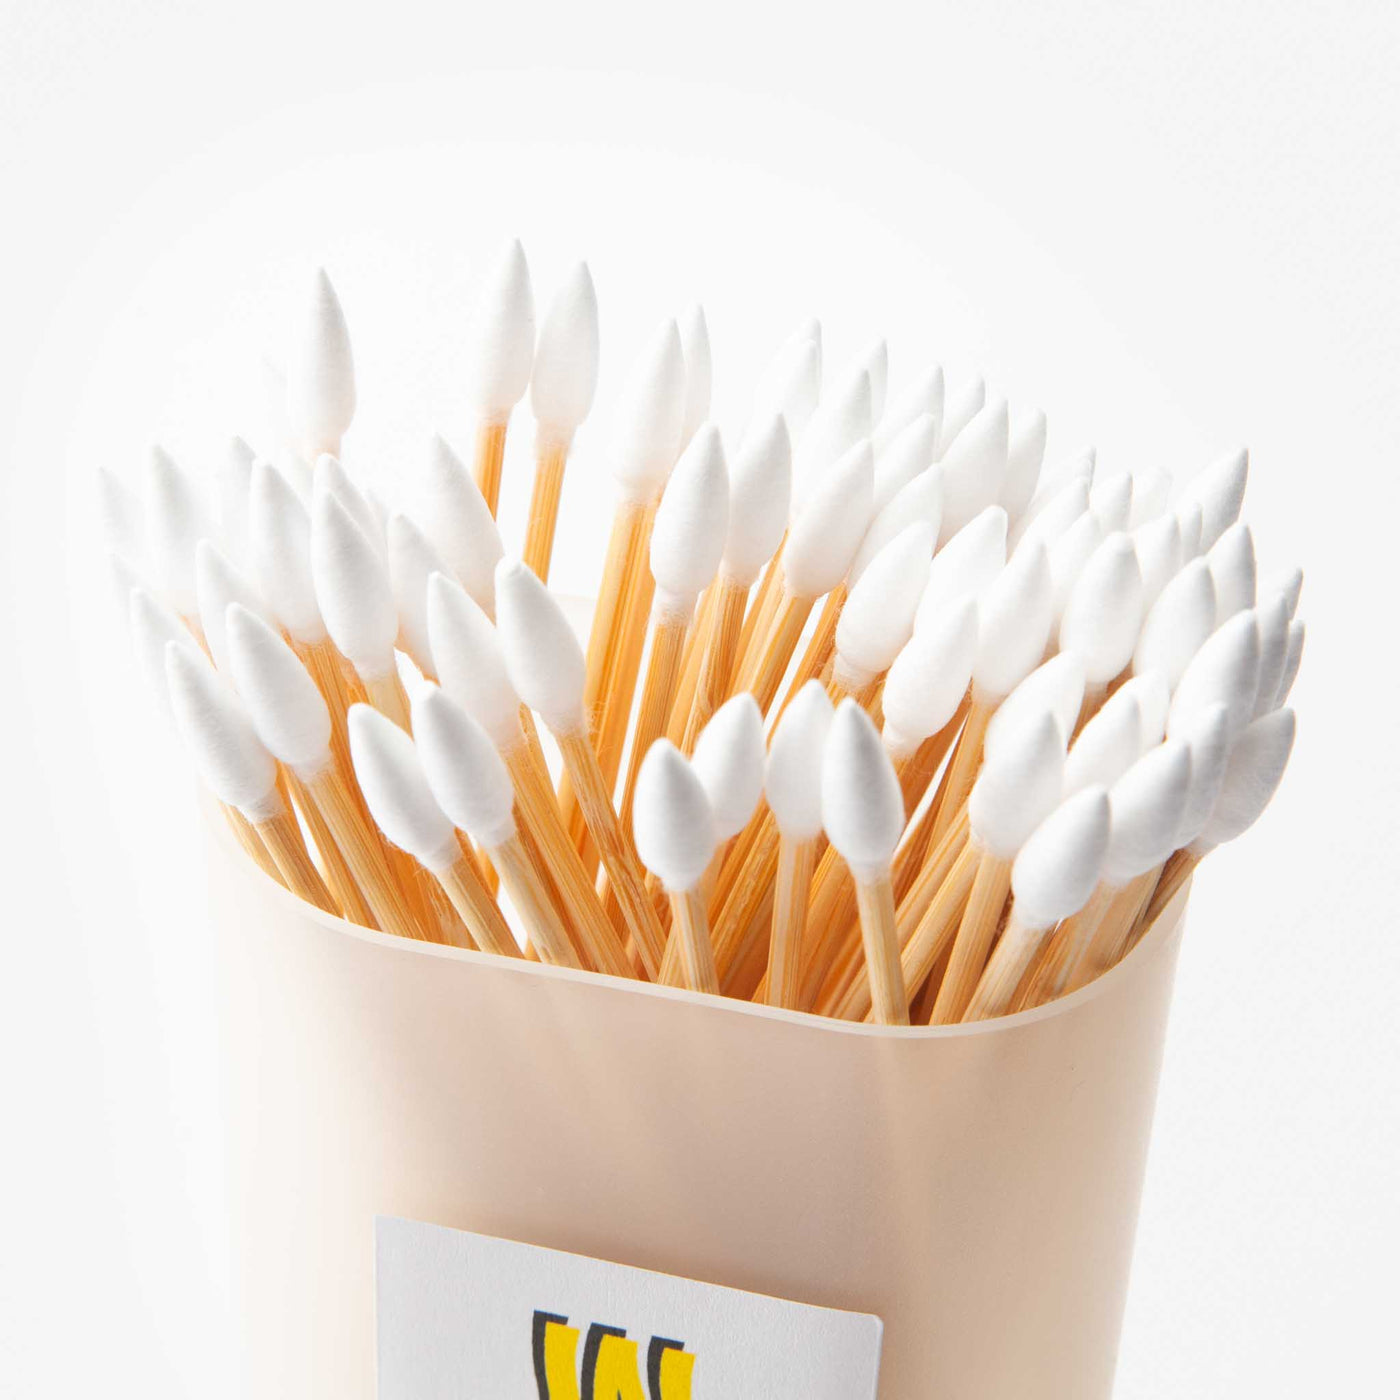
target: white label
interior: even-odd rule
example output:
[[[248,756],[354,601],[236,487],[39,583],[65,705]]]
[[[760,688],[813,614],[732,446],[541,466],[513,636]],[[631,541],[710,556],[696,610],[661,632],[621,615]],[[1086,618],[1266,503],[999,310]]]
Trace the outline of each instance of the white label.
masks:
[[[571,1254],[401,1219],[376,1220],[376,1267],[379,1400],[875,1400],[883,1323],[877,1317],[801,1304]]]

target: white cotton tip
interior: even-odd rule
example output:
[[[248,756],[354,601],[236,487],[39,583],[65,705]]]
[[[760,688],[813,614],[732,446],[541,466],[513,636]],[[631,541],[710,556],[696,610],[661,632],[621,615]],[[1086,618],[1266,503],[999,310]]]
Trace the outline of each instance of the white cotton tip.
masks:
[[[505,552],[496,523],[469,469],[441,435],[433,435],[416,518],[425,522],[424,533],[447,565],[489,617],[495,614],[495,569]]]
[[[322,772],[331,760],[331,721],[328,706],[318,687],[296,654],[265,620],[236,602],[227,607],[224,625],[228,641],[229,671],[263,745],[300,777],[309,780]]]
[[[365,493],[350,475],[338,458],[331,454],[323,453],[313,463],[311,496],[313,517],[317,499],[324,494],[333,495],[345,508],[380,553],[384,554],[385,536],[385,523],[378,514]]]
[[[599,312],[596,291],[587,264],[580,262],[572,268],[551,302],[540,327],[530,383],[531,408],[536,419],[549,433],[568,440],[591,411],[595,399],[600,357]]]
[[[114,550],[109,550],[107,558],[114,594],[120,606],[124,608],[128,606],[131,592],[135,589],[147,587],[147,582],[128,558]]]
[[[220,537],[236,562],[245,566],[249,560],[249,509],[252,467],[257,455],[244,439],[235,435],[214,465],[214,498]]]
[[[504,421],[525,393],[531,379],[535,350],[535,315],[532,285],[524,250],[519,240],[512,240],[498,255],[481,285],[470,326],[465,389],[469,403],[487,421]]]
[[[1025,546],[1032,539],[1041,538],[1049,548],[1089,510],[1090,483],[1084,478],[1075,478],[1062,486],[1044,502],[1041,509],[1033,516],[1025,515],[1011,536],[1012,550]]]
[[[128,604],[131,635],[140,669],[164,711],[170,715],[170,697],[166,677],[165,657],[167,645],[174,643],[187,649],[197,658],[202,659],[200,648],[185,624],[146,588],[138,586],[129,591]]]
[[[1134,480],[1129,472],[1119,471],[1111,473],[1101,473],[1095,478],[1090,495],[1090,509],[1094,512],[1105,535],[1128,529],[1131,514]]]
[[[815,839],[822,831],[822,807],[821,756],[833,716],[833,706],[820,680],[809,680],[784,708],[775,728],[765,763],[764,794],[782,837],[798,843]]]
[[[697,304],[690,307],[680,319],[679,327],[686,378],[685,406],[682,425],[681,446],[685,446],[709,416],[712,392],[712,355],[709,329],[703,308]]]
[[[572,626],[555,599],[529,567],[519,560],[505,559],[498,565],[496,574],[497,632],[512,688],[527,706],[539,713],[552,732],[573,735],[585,729],[583,698],[586,676],[586,661]]]
[[[800,323],[789,335],[780,347],[779,355],[810,343],[815,347],[818,358],[818,368],[820,372],[822,362],[824,335],[821,320],[814,316],[809,316]]]
[[[871,387],[868,374],[863,371],[830,399],[821,403],[801,438],[794,455],[791,518],[795,519],[856,445],[869,439],[872,427]],[[872,503],[873,499],[873,469],[872,465]]]
[[[1172,844],[1173,850],[1187,846],[1197,838],[1209,817],[1222,786],[1231,748],[1228,708],[1221,703],[1200,709],[1187,721],[1182,723],[1167,742],[1183,742],[1191,753],[1190,788]]]
[[[912,423],[925,416],[932,419],[933,448],[929,460],[933,460],[939,446],[945,394],[944,374],[941,365],[934,364],[922,371],[887,408],[878,423],[873,441],[878,459]]]
[[[783,415],[775,412],[752,426],[730,464],[728,529],[720,572],[743,586],[751,586],[782,540],[788,517],[791,488],[791,439]]]
[[[195,487],[188,475],[163,448],[154,445],[148,459],[146,508],[150,559],[155,569],[162,593],[173,608],[183,616],[194,617],[198,606],[195,575],[195,551],[199,540],[212,535],[213,531]]]
[[[1189,663],[1215,629],[1216,619],[1215,584],[1207,561],[1197,556],[1167,583],[1148,612],[1135,647],[1132,664],[1134,672],[1156,671],[1165,675],[1170,686],[1175,687]]]
[[[1159,468],[1150,467],[1145,470],[1135,474],[1129,527],[1135,531],[1166,512],[1172,489],[1172,479],[1169,473]]]
[[[1258,596],[1262,599],[1280,595],[1285,598],[1290,621],[1296,617],[1304,580],[1303,570],[1295,565],[1284,569],[1274,571],[1262,579],[1258,586]]]
[[[356,405],[355,370],[348,328],[339,299],[324,269],[318,269],[302,330],[289,366],[286,384],[286,414],[295,444],[309,461],[322,452],[339,452],[341,439],[354,417]]]
[[[1181,556],[1184,562],[1203,554],[1202,538],[1203,534],[1203,511],[1199,502],[1184,502],[1176,512],[1181,534]]]
[[[931,466],[901,489],[874,517],[861,542],[849,570],[849,583],[853,586],[860,581],[873,561],[893,539],[915,524],[925,525],[936,542],[941,519],[942,505],[942,480],[940,467]]]
[[[1296,732],[1296,718],[1292,709],[1279,709],[1252,722],[1242,733],[1231,751],[1219,796],[1196,843],[1200,847],[1211,848],[1237,838],[1256,822],[1276,793],[1291,754]]]
[[[1143,755],[1114,783],[1110,791],[1111,833],[1101,878],[1109,885],[1118,889],[1165,861],[1176,848],[1176,838],[1191,790],[1192,765],[1190,747],[1182,741],[1174,740],[1158,745]]]
[[[946,399],[940,443],[940,455],[945,454],[964,429],[983,408],[986,402],[986,386],[984,378],[978,376]]]
[[[1256,610],[1259,627],[1260,657],[1258,685],[1252,717],[1256,720],[1276,707],[1274,701],[1287,663],[1289,632],[1288,600],[1285,596],[1276,594],[1262,600]]]
[[[1182,504],[1197,503],[1202,507],[1202,528],[1199,549],[1209,550],[1239,517],[1248,477],[1248,451],[1240,449],[1222,456],[1187,483],[1182,493]]]
[[[165,647],[165,668],[172,713],[205,783],[222,803],[236,808],[254,823],[271,819],[283,809],[276,787],[276,762],[261,741],[234,691],[201,654],[173,640]]]
[[[432,871],[446,871],[463,856],[452,822],[439,805],[427,781],[414,741],[404,730],[367,704],[354,704],[348,712],[349,743],[355,775],[372,818],[388,840]]]
[[[876,511],[882,510],[905,486],[927,470],[933,463],[937,444],[938,422],[932,415],[925,414],[909,422],[900,433],[882,447],[876,445],[874,499]]]
[[[894,759],[903,759],[951,720],[968,688],[977,651],[978,609],[972,598],[955,599],[914,633],[889,668],[882,694],[885,746]]]
[[[437,686],[424,686],[412,703],[412,728],[417,751],[428,785],[438,805],[456,827],[466,832],[476,844],[489,852],[511,839],[516,833],[513,786],[507,769],[492,739],[464,708]]]
[[[1098,783],[1109,788],[1142,754],[1143,717],[1137,697],[1124,687],[1114,694],[1084,726],[1069,750],[1065,766],[1065,792],[1075,792]]]
[[[1103,541],[1102,531],[1092,511],[1087,510],[1048,545],[1053,587],[1054,610],[1057,620],[1062,618],[1070,596],[1088,560]]]
[[[1099,786],[1076,793],[1056,807],[1028,837],[1015,858],[1011,878],[1015,918],[1021,926],[1032,929],[1047,929],[1081,909],[1099,882],[1110,839],[1110,803],[1107,791]]]
[[[1023,534],[1029,527],[1066,488],[1077,482],[1083,483],[1086,495],[1081,510],[1088,508],[1088,493],[1092,488],[1096,464],[1096,450],[1092,446],[1080,450],[1050,466],[1043,467],[1036,491],[1018,524],[1018,534]],[[1059,528],[1070,523],[1077,516],[1078,512],[1066,517]]]
[[[638,857],[668,891],[679,893],[694,889],[702,879],[719,842],[709,801],[701,780],[683,754],[668,739],[658,739],[646,753],[638,773],[633,806],[633,823]]]
[[[785,346],[762,376],[755,391],[751,413],[752,420],[761,420],[776,412],[783,416],[794,439],[804,432],[816,409],[820,395],[822,372],[822,354],[819,340],[807,340]]]
[[[687,383],[685,362],[677,323],[672,319],[661,326],[633,368],[616,410],[609,457],[619,490],[626,499],[644,503],[652,501],[663,486],[679,453],[686,408]]]
[[[1065,762],[1065,737],[1056,715],[1048,709],[1019,720],[1015,728],[1004,727],[995,747],[985,750],[984,762],[968,799],[968,817],[972,835],[981,847],[998,859],[1012,860],[1029,835],[1061,800]]]
[[[111,550],[131,560],[144,561],[147,552],[141,500],[115,473],[105,466],[99,466],[96,471],[99,519],[104,541]]]
[[[1165,736],[1167,719],[1170,711],[1171,693],[1165,677],[1160,671],[1148,671],[1134,677],[1119,687],[1112,698],[1125,694],[1133,697],[1136,701],[1141,719],[1140,754],[1162,742]]]
[[[650,547],[650,565],[656,585],[656,605],[663,614],[691,613],[698,595],[712,581],[725,550],[730,516],[729,480],[724,450],[717,426],[708,422],[697,432],[681,456],[666,485],[655,515]]]
[[[934,556],[927,585],[916,618],[915,626],[917,631],[952,602],[965,597],[976,598],[1000,574],[1006,562],[1007,515],[1000,506],[991,506],[982,512],[937,550]]]
[[[855,689],[865,685],[887,670],[912,634],[915,614],[929,575],[935,536],[927,523],[914,523],[886,544],[852,586],[838,621],[835,636],[835,676]]]
[[[868,375],[870,382],[872,427],[880,423],[885,413],[888,383],[889,359],[887,342],[881,337],[871,343],[855,357],[843,380],[853,379],[862,372]]]
[[[394,645],[398,630],[398,616],[388,572],[380,553],[346,508],[328,492],[315,501],[311,535],[311,563],[317,601],[322,617],[336,648],[350,661],[361,678],[372,680],[388,676],[394,672]]]
[[[1134,529],[1131,536],[1142,574],[1144,605],[1148,610],[1154,605],[1168,581],[1175,577],[1185,562],[1181,545],[1180,523],[1176,516],[1163,513]]]
[[[202,540],[196,548],[196,587],[200,625],[215,666],[221,673],[228,674],[228,653],[225,629],[225,616],[230,604],[240,604],[264,619],[269,611],[254,587],[210,540]]]
[[[1035,495],[1043,462],[1048,430],[1046,415],[1041,410],[1035,410],[1009,434],[1007,466],[998,500],[1012,521],[1019,521]]]
[[[846,862],[857,881],[868,882],[886,874],[904,828],[904,806],[899,782],[891,761],[869,715],[853,699],[846,698],[835,711],[821,754],[821,804],[823,825],[831,844]]]
[[[1306,634],[1305,623],[1300,619],[1294,619],[1290,624],[1286,659],[1283,673],[1271,702],[1270,709],[1276,709],[1284,703],[1290,694],[1299,670]]]
[[[521,743],[520,700],[511,683],[497,631],[480,607],[458,583],[440,573],[430,578],[427,585],[427,623],[433,669],[441,686],[478,721],[501,752],[509,753]]]
[[[1201,710],[1218,703],[1226,704],[1229,721],[1229,735],[1232,743],[1252,717],[1257,696],[1260,659],[1259,621],[1253,611],[1236,614],[1215,631],[1188,664],[1175,689],[1167,731],[1175,738],[1181,725]]]
[[[745,691],[730,698],[712,715],[697,739],[691,762],[707,794],[714,816],[717,838],[722,842],[737,834],[747,824],[762,794],[765,757],[763,718],[752,695]]]
[[[872,517],[873,453],[868,439],[863,439],[848,451],[830,471],[792,521],[783,558],[784,581],[787,591],[795,597],[816,599],[844,580]]]
[[[275,457],[275,465],[302,502],[309,510],[313,499],[313,477],[311,465],[298,451],[291,447],[278,452]]]
[[[1085,690],[1085,681],[1082,663],[1070,653],[1061,653],[1049,659],[1026,677],[996,710],[988,725],[984,740],[984,750],[988,753],[1001,746],[1005,734],[1016,732],[1032,719],[1048,709],[1054,716],[1063,735],[1072,734],[1082,707]]]
[[[386,536],[388,572],[395,606],[398,616],[398,641],[420,670],[432,673],[432,653],[427,616],[428,581],[435,574],[450,575],[450,570],[424,534],[411,519],[399,512],[389,518]]]
[[[310,557],[311,525],[306,508],[284,476],[267,462],[254,463],[250,496],[250,533],[253,575],[259,592],[283,628],[294,640],[311,645],[325,638],[326,631],[317,602]]]
[[[1105,685],[1130,663],[1143,619],[1143,596],[1141,572],[1130,536],[1119,531],[1104,540],[1086,562],[1067,597],[1059,625],[1059,648],[1076,652],[1084,663],[1089,685]]]
[[[1006,399],[998,398],[988,403],[962,431],[940,459],[944,485],[943,520],[940,539],[945,542],[984,510],[998,501],[1005,479],[1009,458],[1009,426]]]
[[[1257,569],[1253,537],[1249,527],[1237,522],[1225,531],[1206,556],[1215,583],[1218,624],[1235,614],[1253,607],[1256,601]]]
[[[1017,551],[1000,574],[987,585],[979,600],[979,644],[973,675],[973,698],[982,705],[996,705],[1023,681],[1043,658],[1052,626],[1050,573],[1047,550],[1038,540],[1030,548]]]

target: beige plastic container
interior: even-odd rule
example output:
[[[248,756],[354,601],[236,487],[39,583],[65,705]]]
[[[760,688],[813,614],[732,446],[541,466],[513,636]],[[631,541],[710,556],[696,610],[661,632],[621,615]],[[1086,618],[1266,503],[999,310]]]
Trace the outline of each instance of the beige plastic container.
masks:
[[[243,1346],[240,1395],[309,1400],[368,1400],[375,1393],[372,1221],[377,1213],[416,1218],[806,1302],[879,1314],[885,1322],[880,1400],[1095,1400],[1110,1393],[1179,937],[1183,895],[1114,972],[1051,1007],[977,1026],[899,1030],[859,1026],[390,938],[315,912],[271,883],[211,824],[215,925],[220,940],[234,1231]]]

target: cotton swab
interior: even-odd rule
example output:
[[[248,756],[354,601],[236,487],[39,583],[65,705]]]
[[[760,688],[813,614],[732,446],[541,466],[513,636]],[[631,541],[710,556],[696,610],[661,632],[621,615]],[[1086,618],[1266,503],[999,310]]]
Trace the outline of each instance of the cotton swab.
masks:
[[[730,698],[715,713],[697,739],[692,762],[695,773],[707,793],[715,825],[716,841],[721,848],[747,825],[762,794],[765,754],[762,717],[752,695],[743,692]]]
[[[110,550],[136,565],[147,565],[147,543],[145,533],[145,514],[140,498],[106,465],[97,468],[97,509],[102,535]]]
[[[1142,573],[1130,537],[1121,531],[1109,534],[1091,554],[1069,590],[1060,620],[1058,639],[1060,649],[1077,654],[1084,666],[1086,682],[1085,717],[1092,715],[1106,694],[1109,683],[1129,665],[1143,623],[1144,601]]]
[[[983,750],[989,754],[999,746],[1004,737],[1015,733],[1033,718],[1047,710],[1053,714],[1064,735],[1072,732],[1082,709],[1085,685],[1083,664],[1071,653],[1058,653],[1031,672],[998,708],[988,725]]]
[[[859,443],[868,441],[873,428],[872,388],[869,373],[862,369],[820,404],[796,446],[793,467],[791,517],[794,521],[805,508],[809,499],[841,460]]]
[[[774,414],[781,415],[794,437],[802,433],[813,415],[820,397],[822,373],[822,352],[818,331],[818,337],[784,345],[758,381],[750,411],[750,423],[760,422]]]
[[[1134,649],[1132,667],[1135,674],[1151,671],[1159,672],[1173,688],[1178,683],[1187,666],[1215,629],[1217,614],[1215,586],[1208,561],[1196,557],[1167,583],[1147,613]]]
[[[1060,486],[1038,505],[1034,500],[1015,523],[1009,539],[1009,546],[1013,551],[1032,536],[1037,536],[1050,545],[1070,526],[1089,510],[1090,484],[1088,478],[1074,477]]]
[[[387,569],[398,620],[398,644],[425,676],[433,677],[431,649],[427,623],[428,580],[435,574],[446,574],[451,571],[425,535],[409,517],[397,512],[388,519],[385,538]]]
[[[947,398],[943,420],[940,444],[940,455],[945,455],[964,429],[982,409],[986,401],[986,386],[983,378],[977,375],[957,392]]]
[[[1218,622],[1223,622],[1238,612],[1252,608],[1256,603],[1257,568],[1252,534],[1246,524],[1236,523],[1228,528],[1206,555],[1216,589]]]
[[[318,269],[300,340],[289,366],[285,394],[288,423],[299,453],[310,462],[322,453],[339,454],[342,437],[352,421],[356,406],[355,370],[348,329],[341,304],[326,271]]]
[[[888,403],[884,414],[876,425],[872,442],[878,460],[915,422],[923,418],[931,419],[931,441],[928,461],[932,462],[938,451],[945,397],[945,380],[942,365],[932,364],[919,373],[894,400]]]
[[[545,583],[549,574],[565,467],[575,435],[593,407],[599,367],[599,329],[596,291],[587,264],[580,262],[569,273],[551,303],[539,331],[530,386],[531,407],[536,420],[535,473],[522,558]]]
[[[987,403],[957,436],[939,460],[943,479],[943,516],[940,543],[945,543],[986,508],[997,503],[1004,483],[1009,461],[1009,426],[1007,405],[1005,399],[996,399]]]
[[[1064,787],[1066,796],[1089,786],[1111,787],[1143,753],[1144,718],[1136,694],[1124,686],[1085,725],[1071,745],[1065,762]]]
[[[1107,790],[1097,786],[1086,788],[1067,799],[1032,832],[1016,856],[1011,873],[1012,908],[1006,926],[984,970],[962,1019],[974,1022],[1003,1014],[1010,1008],[1017,989],[1051,928],[1083,906],[1098,880],[1110,837],[1110,805]]]
[[[1131,535],[1133,546],[1141,570],[1144,612],[1151,610],[1168,582],[1175,577],[1185,562],[1183,557],[1180,521],[1174,514],[1160,514],[1135,527]]]
[[[1013,522],[1019,521],[1034,495],[1043,464],[1048,428],[1046,415],[1041,410],[1034,410],[1009,434],[1006,470],[997,500]]]
[[[909,1010],[902,974],[890,864],[904,826],[903,800],[895,772],[868,714],[849,698],[836,709],[822,750],[821,805],[823,824],[829,840],[849,866],[855,885],[867,968],[877,1021],[886,1025],[909,1025]]]
[[[665,888],[672,908],[673,939],[686,986],[696,991],[718,995],[720,990],[704,897],[700,887],[717,845],[709,801],[702,783],[680,751],[664,737],[653,744],[641,766],[636,793],[636,838],[639,857]]]
[[[154,446],[149,453],[147,470],[146,515],[149,552],[164,600],[191,626],[198,628],[198,603],[195,573],[195,552],[199,541],[215,532],[189,476],[162,447]]]
[[[328,493],[336,497],[379,551],[384,554],[384,523],[376,513],[365,494],[336,456],[324,453],[315,459],[312,469],[312,515],[315,516],[315,504],[321,496]]]
[[[1184,720],[1210,704],[1225,703],[1232,742],[1251,720],[1257,698],[1260,660],[1258,619],[1251,610],[1236,614],[1216,630],[1187,665],[1174,691],[1167,732],[1174,735]]]
[[[493,518],[497,512],[507,431],[510,415],[529,385],[535,352],[535,321],[533,295],[528,267],[520,240],[512,240],[500,253],[484,279],[471,325],[466,394],[477,418],[473,475]]]
[[[1198,541],[1193,552],[1209,550],[1239,517],[1248,477],[1248,452],[1242,449],[1223,454],[1185,485],[1177,511],[1199,505],[1202,512],[1202,524]]]
[[[678,325],[686,374],[686,394],[679,449],[684,451],[699,428],[709,417],[712,387],[712,356],[708,323],[702,306],[694,304],[680,317]]]
[[[1000,506],[991,506],[979,514],[941,547],[933,557],[928,580],[915,620],[916,631],[924,627],[925,619],[934,615],[952,600],[969,596],[976,598],[1004,568],[1007,556],[1007,515]]]
[[[1101,473],[1095,478],[1090,494],[1090,506],[1105,536],[1118,532],[1126,532],[1131,515],[1134,480],[1131,474],[1125,471]]]
[[[200,540],[195,552],[196,592],[200,625],[210,655],[220,673],[228,674],[229,670],[225,631],[225,615],[230,604],[238,603],[266,620],[267,608],[252,585],[210,540]]]

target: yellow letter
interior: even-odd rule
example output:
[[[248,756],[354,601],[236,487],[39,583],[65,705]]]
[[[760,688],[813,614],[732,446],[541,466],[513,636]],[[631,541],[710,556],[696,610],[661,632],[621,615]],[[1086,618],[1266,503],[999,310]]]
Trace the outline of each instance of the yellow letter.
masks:
[[[539,1400],[580,1400],[576,1376],[576,1361],[579,1330],[567,1325],[567,1318],[536,1311],[534,1315],[533,1332],[533,1357]]]
[[[582,1400],[647,1400],[639,1375],[637,1344],[619,1330],[594,1324],[589,1330],[584,1352],[584,1386]]]

